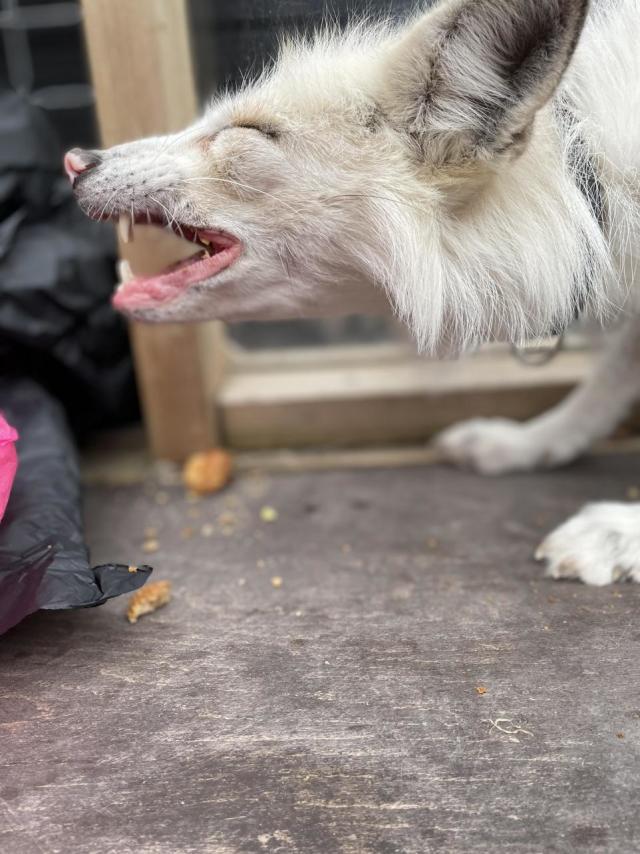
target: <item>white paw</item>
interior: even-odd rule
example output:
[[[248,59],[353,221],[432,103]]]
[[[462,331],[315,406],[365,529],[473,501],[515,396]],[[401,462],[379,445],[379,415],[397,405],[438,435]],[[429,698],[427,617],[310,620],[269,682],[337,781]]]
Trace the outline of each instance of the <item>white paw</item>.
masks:
[[[491,419],[478,418],[455,425],[436,437],[435,443],[445,459],[462,466],[470,467],[484,474],[496,475],[514,471],[524,471],[566,462],[574,456],[571,449],[554,445],[533,425],[499,418]]]
[[[555,579],[578,579],[588,584],[600,586],[621,580],[640,581],[640,504],[596,503],[587,506],[551,533],[536,551],[536,559],[547,561],[546,574]]]

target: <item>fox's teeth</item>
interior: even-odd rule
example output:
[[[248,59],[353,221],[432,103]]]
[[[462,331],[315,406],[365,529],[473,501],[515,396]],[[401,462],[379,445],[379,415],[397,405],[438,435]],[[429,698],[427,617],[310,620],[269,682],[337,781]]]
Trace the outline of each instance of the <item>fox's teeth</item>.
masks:
[[[124,259],[119,261],[118,266],[118,271],[119,275],[120,283],[123,284],[130,280],[134,278],[134,275],[129,262]]]
[[[207,254],[211,256],[211,255],[215,254],[215,247],[211,240],[203,236],[198,235],[198,238],[200,243],[204,245]]]
[[[130,213],[121,213],[118,222],[118,229],[121,240],[126,244],[132,241],[133,237],[133,220]]]

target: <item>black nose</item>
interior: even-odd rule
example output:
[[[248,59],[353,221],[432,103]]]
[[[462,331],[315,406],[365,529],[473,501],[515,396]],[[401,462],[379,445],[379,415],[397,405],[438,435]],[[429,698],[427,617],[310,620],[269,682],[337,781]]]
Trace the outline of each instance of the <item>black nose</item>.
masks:
[[[102,156],[97,152],[75,148],[66,153],[64,160],[64,167],[73,187],[77,180],[84,173],[100,164],[102,160]]]

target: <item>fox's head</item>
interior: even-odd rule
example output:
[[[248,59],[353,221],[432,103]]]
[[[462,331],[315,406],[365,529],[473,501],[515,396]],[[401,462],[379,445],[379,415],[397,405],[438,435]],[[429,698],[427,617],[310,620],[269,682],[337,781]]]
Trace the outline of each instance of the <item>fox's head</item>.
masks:
[[[64,161],[81,208],[93,218],[118,220],[125,237],[140,223],[167,227],[182,239],[177,263],[158,276],[133,277],[118,288],[113,303],[128,316],[149,321],[269,319],[393,309],[427,349],[473,339],[543,331],[571,310],[570,301],[545,297],[544,282],[575,275],[562,260],[540,260],[534,243],[568,241],[572,261],[585,252],[580,239],[557,224],[570,205],[582,204],[562,167],[560,145],[548,104],[573,54],[585,17],[587,0],[447,0],[402,27],[358,25],[345,34],[321,33],[315,39],[284,44],[276,65],[238,93],[219,98],[196,123],[181,133],[133,142],[102,151],[72,150]],[[533,285],[527,279],[536,263],[539,269]]]

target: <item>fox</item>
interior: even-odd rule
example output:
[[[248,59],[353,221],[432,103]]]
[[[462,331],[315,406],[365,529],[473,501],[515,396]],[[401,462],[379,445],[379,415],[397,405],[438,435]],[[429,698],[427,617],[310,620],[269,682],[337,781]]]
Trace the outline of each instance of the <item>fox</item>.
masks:
[[[285,38],[275,62],[238,90],[219,94],[196,122],[180,133],[134,141],[105,150],[70,150],[63,161],[79,205],[91,219],[116,221],[123,240],[133,239],[139,224],[170,230],[181,244],[180,259],[156,275],[135,275],[125,267],[112,304],[127,317],[144,322],[240,321],[380,313],[392,315],[407,327],[420,351],[439,358],[459,355],[488,341],[520,343],[566,329],[579,314],[607,329],[607,343],[591,376],[554,409],[525,423],[477,418],[449,428],[434,441],[447,460],[489,475],[566,465],[612,431],[640,394],[640,299],[636,282],[640,245],[640,0],[477,0],[441,0],[399,22],[356,22],[341,32],[327,25],[312,36]],[[640,581],[640,503],[597,502],[584,507],[545,538],[536,553],[549,577],[602,585],[622,580]]]

